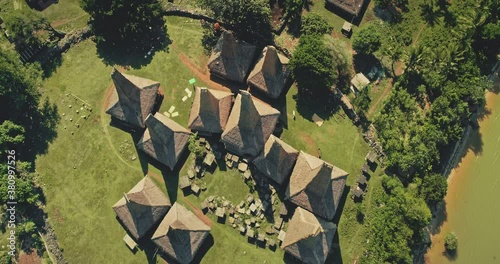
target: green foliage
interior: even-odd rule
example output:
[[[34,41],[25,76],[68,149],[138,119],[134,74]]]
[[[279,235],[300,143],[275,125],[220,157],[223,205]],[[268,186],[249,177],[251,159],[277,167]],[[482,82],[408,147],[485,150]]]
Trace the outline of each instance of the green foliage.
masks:
[[[0,150],[9,149],[14,149],[20,146],[24,141],[24,133],[25,131],[23,127],[18,125],[13,122],[9,120],[5,120],[0,126]]]
[[[203,156],[203,149],[198,143],[196,139],[197,139],[197,131],[196,133],[189,136],[188,144],[188,148],[190,152],[194,154],[196,158],[199,158]]]
[[[31,169],[30,163],[18,161],[16,165],[15,188],[15,197],[18,204],[23,207],[27,206],[36,205],[40,197],[40,195],[32,180],[32,176],[29,172]],[[8,200],[8,186],[9,182],[8,173],[8,169],[7,165],[2,164],[0,167],[0,202],[5,204]]]
[[[300,17],[304,4],[304,0],[285,0],[285,5],[286,15],[293,19],[297,17]]]
[[[366,55],[375,53],[379,49],[381,45],[381,37],[379,33],[376,25],[372,24],[367,24],[359,29],[354,35],[352,45],[354,50],[360,54],[364,54]]]
[[[419,194],[428,204],[432,205],[437,203],[443,200],[446,195],[447,191],[447,180],[443,175],[434,173],[426,175],[423,179],[423,183],[419,186]]]
[[[382,182],[385,192],[375,193],[375,197],[379,206],[372,211],[370,220],[369,241],[367,252],[363,257],[362,262],[371,263],[412,263],[411,250],[412,246],[421,242],[422,240],[419,236],[421,229],[430,223],[431,214],[429,209],[423,200],[404,188],[397,178],[393,178],[383,175]]]
[[[329,34],[333,31],[333,26],[330,25],[326,19],[319,15],[315,13],[308,13],[302,18],[301,33],[304,35],[318,35]]]
[[[264,0],[197,0],[198,5],[205,10],[210,10],[212,15],[215,19],[220,20],[224,23],[228,24],[230,29],[234,31],[238,37],[255,44],[271,44],[273,39],[270,14],[269,2]]]
[[[322,39],[315,36],[306,35],[300,38],[299,44],[294,52],[290,61],[290,66],[293,76],[297,82],[299,89],[308,91],[311,93],[328,90],[330,86],[335,82],[336,75],[333,57],[331,52],[327,47]]]
[[[356,107],[358,111],[365,113],[368,111],[370,105],[371,99],[369,95],[369,91],[370,87],[367,87],[363,89],[358,93],[357,92],[356,96],[353,101],[354,106]]]
[[[162,13],[162,9],[158,0],[129,1],[115,0],[81,0],[80,4],[83,10],[90,14],[89,24],[94,35],[96,43],[101,47],[106,48],[110,51],[116,51],[116,49],[129,52],[142,52],[150,50],[153,47],[157,48],[166,44],[165,23]]]
[[[455,251],[458,247],[458,238],[454,232],[451,232],[447,234],[445,238],[445,247],[447,251]]]
[[[5,22],[7,28],[9,32],[15,41],[19,44],[26,46],[36,46],[41,44],[46,40],[43,36],[40,31],[49,29],[50,25],[47,19],[41,16],[40,13],[31,11],[31,9],[23,9],[15,12],[12,12],[6,17]]]

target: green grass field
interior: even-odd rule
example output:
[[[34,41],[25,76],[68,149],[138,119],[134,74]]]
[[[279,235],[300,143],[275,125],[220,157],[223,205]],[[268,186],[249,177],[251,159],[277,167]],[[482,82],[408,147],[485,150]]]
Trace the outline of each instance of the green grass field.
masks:
[[[51,145],[48,153],[39,157],[36,170],[40,175],[47,199],[46,211],[55,230],[67,261],[71,263],[144,263],[148,258],[142,250],[134,254],[129,251],[122,240],[125,232],[116,220],[111,206],[127,191],[141,179],[144,170],[167,179],[167,185],[161,187],[171,195],[176,193],[176,186],[168,182],[178,175],[166,175],[152,165],[142,168],[139,156],[133,144],[131,135],[109,125],[110,118],[103,113],[102,105],[107,90],[111,84],[110,74],[111,66],[105,65],[97,55],[95,45],[89,40],[73,47],[64,55],[62,64],[44,84],[44,94],[57,104],[62,118],[58,130],[58,137]],[[349,172],[348,185],[354,184],[365,155],[369,149],[358,131],[349,120],[337,114],[327,119],[321,127],[310,121],[313,111],[306,107],[293,121],[291,112],[297,108],[293,98],[297,91],[293,86],[287,95],[286,107],[289,127],[282,133],[282,139],[298,149],[316,155],[319,146],[323,159]],[[159,81],[165,94],[160,112],[167,111],[173,104],[180,115],[173,119],[186,127],[192,98],[183,103],[181,99],[185,94],[184,89],[189,87],[188,80],[197,76],[181,61],[180,54],[186,55],[198,68],[203,69],[207,59],[203,52],[200,41],[202,34],[199,22],[183,18],[167,17],[168,33],[172,42],[167,51],[157,52],[150,64],[138,69],[130,69],[129,73]],[[215,243],[204,256],[203,263],[283,263],[283,252],[257,248],[229,226],[213,222],[212,233]],[[349,263],[363,252],[366,228],[356,220],[357,208],[351,199],[347,198],[339,225],[339,249],[334,250],[334,254],[341,254],[342,262]],[[208,190],[199,197],[191,196],[182,199],[182,192],[177,192],[179,202],[184,204],[188,201],[196,206],[208,195],[221,195],[236,203],[246,195],[248,189],[237,172],[216,170],[214,174],[206,176]],[[379,187],[378,177],[371,177],[370,190]],[[84,101],[92,108],[92,112],[81,108]],[[367,215],[371,206],[368,192],[366,209]],[[201,79],[195,85],[206,86]],[[180,173],[184,174],[189,160]],[[89,115],[84,120],[81,115]]]

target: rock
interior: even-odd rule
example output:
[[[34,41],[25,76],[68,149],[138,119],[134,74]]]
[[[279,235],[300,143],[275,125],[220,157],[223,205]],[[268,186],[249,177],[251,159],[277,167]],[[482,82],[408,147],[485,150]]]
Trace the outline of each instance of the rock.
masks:
[[[72,105],[68,105],[69,108],[72,108]]]
[[[132,155],[131,158],[132,161],[136,160],[138,158],[134,155]]]

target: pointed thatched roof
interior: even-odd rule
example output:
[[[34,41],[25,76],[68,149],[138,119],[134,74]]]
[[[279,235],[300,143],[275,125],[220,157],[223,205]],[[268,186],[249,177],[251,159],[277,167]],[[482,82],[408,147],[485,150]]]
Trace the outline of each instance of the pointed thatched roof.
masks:
[[[288,231],[282,244],[281,248],[290,254],[299,259],[303,262],[309,264],[321,264],[325,263],[327,257],[336,231],[336,226],[334,223],[326,221],[299,207],[298,207],[288,225]]]
[[[366,0],[325,0],[327,5],[332,5],[339,8],[344,11],[356,17],[359,16],[360,13]]]
[[[231,110],[232,102],[232,93],[223,91],[211,90],[204,87],[196,87],[195,97],[192,106],[188,123],[188,128],[197,131],[217,134],[222,133],[225,128]]]
[[[190,211],[178,203],[175,203],[162,221],[152,237],[152,240],[160,249],[178,262],[183,264],[191,263],[198,250],[209,233],[211,228],[205,224],[196,216]]]
[[[222,78],[242,83],[244,83],[245,78],[250,68],[256,49],[256,47],[243,41],[236,39],[231,31],[224,31],[217,43],[208,62],[208,67],[211,73],[216,75]]]
[[[276,50],[273,46],[267,46],[263,51],[257,63],[254,68],[250,73],[247,81],[249,85],[258,89],[266,94],[272,98],[278,98],[282,92],[288,79],[289,73],[287,65],[282,64]]]
[[[136,127],[144,127],[146,118],[153,110],[157,97],[160,83],[155,81],[122,73],[114,68],[111,75],[115,87],[106,110],[106,113],[119,120]]]
[[[252,158],[257,156],[262,150],[266,141],[273,132],[280,114],[280,112],[269,105],[254,98],[247,91],[241,91],[237,97],[224,131],[221,137],[226,149],[238,155]]]
[[[301,151],[299,155],[291,176],[289,185],[286,192],[286,198],[297,205],[311,212],[330,221],[334,216],[343,192],[348,173],[322,160]]]
[[[278,138],[271,134],[265,145],[264,149],[258,157],[253,160],[253,162],[258,170],[262,172],[265,175],[281,185],[289,177],[298,156],[299,152],[295,149]]]
[[[173,169],[182,154],[186,148],[191,133],[186,129],[169,118],[160,113],[156,113],[155,115],[149,115],[146,120],[146,124],[147,128],[142,137],[137,144],[137,148],[140,149],[153,158],[166,165],[171,169]]]
[[[171,205],[170,200],[152,180],[147,175],[141,180],[112,207],[121,222],[130,234],[136,241],[143,237],[150,229],[164,217]]]

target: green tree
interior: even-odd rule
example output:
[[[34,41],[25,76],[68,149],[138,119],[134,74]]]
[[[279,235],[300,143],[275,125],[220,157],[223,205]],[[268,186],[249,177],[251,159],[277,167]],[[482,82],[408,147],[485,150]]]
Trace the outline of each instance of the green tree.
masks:
[[[269,2],[264,0],[197,0],[198,5],[205,10],[210,10],[212,16],[226,24],[229,28],[235,32],[238,37],[252,43],[266,45],[273,42]]]
[[[83,10],[90,14],[89,24],[92,32],[94,34],[96,43],[101,47],[110,51],[135,52],[144,52],[149,50],[154,47],[159,48],[166,44],[167,40],[165,22],[162,13],[162,9],[158,0],[127,1],[119,0],[80,0],[80,4]]]
[[[196,139],[197,137],[197,133],[190,135],[188,142],[188,148],[190,152],[194,154],[196,158],[199,158],[203,156],[203,149],[198,143]]]
[[[24,9],[14,12],[7,16],[5,21],[6,27],[16,43],[22,46],[37,46],[43,44],[46,40],[48,36],[47,34],[43,34],[44,31],[48,33],[54,33],[59,36],[60,34],[51,27],[47,19],[41,16],[38,12],[34,12],[29,9]]]
[[[13,122],[9,120],[5,120],[0,126],[0,150],[9,149],[14,149],[20,146],[24,141],[24,134],[25,130],[22,126],[18,125]]]
[[[308,91],[312,93],[320,91],[325,91],[329,89],[335,81],[336,75],[335,67],[332,54],[325,44],[322,38],[307,35],[300,38],[299,44],[293,54],[289,64],[294,78],[297,82],[299,89]]]
[[[445,238],[445,246],[446,250],[451,252],[455,251],[458,247],[458,238],[454,232],[451,232],[447,234]]]
[[[419,188],[419,194],[428,204],[433,205],[443,200],[446,195],[447,191],[447,182],[446,178],[442,175],[433,173],[434,174],[429,174],[425,176],[422,183]]]
[[[319,15],[315,13],[308,13],[302,18],[301,33],[304,35],[318,35],[329,34],[333,31],[333,26],[330,25],[326,19]]]
[[[354,104],[358,111],[365,113],[368,111],[371,100],[370,96],[369,95],[369,88],[371,87],[367,87],[363,89],[358,93],[357,92],[355,99],[353,100],[353,104]]]
[[[366,55],[375,53],[379,49],[381,45],[381,37],[375,24],[368,24],[362,27],[354,34],[353,38],[353,42],[352,44],[353,48],[357,53]]]

